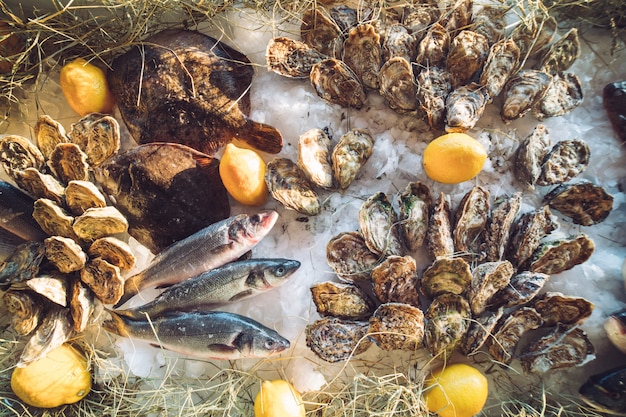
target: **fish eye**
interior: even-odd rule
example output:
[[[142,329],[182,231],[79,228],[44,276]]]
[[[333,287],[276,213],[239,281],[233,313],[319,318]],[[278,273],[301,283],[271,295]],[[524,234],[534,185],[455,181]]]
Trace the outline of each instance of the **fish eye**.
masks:
[[[276,268],[276,275],[281,276],[285,274],[286,272],[286,268],[284,266],[280,266]]]
[[[268,349],[272,349],[274,348],[276,344],[274,340],[268,339],[265,343],[265,347]]]

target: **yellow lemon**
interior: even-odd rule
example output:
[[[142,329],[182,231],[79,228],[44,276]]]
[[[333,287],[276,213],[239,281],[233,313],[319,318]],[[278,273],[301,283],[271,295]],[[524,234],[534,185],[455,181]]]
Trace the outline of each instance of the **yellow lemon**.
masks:
[[[68,344],[64,344],[48,353],[45,357],[35,361],[22,368],[15,368],[11,377],[11,387],[14,393],[24,402],[32,406],[42,408],[51,408],[67,404],[75,403],[85,397],[90,391],[92,382],[86,358],[78,351]]]
[[[266,165],[264,161],[258,153],[250,149],[239,148],[230,142],[225,148],[219,167],[220,176],[226,189],[235,200],[245,205],[256,206],[264,204],[267,200],[268,196],[268,189],[265,180]]]
[[[426,148],[423,155],[423,166],[428,177],[439,182],[449,184],[456,184],[473,178],[481,171],[487,156],[486,150],[481,144],[469,135],[462,133],[450,133],[438,137],[429,143]]]
[[[301,396],[295,388],[287,381],[279,379],[280,380],[266,380],[262,382],[261,388],[254,401],[254,413],[255,417],[304,417],[306,413],[304,405]]]
[[[477,369],[469,365],[459,363],[445,366],[431,374],[431,377],[426,380],[424,393],[424,397],[429,411],[436,413],[441,417],[470,417],[479,413],[483,408],[488,396],[488,382],[485,376]]]
[[[78,58],[62,67],[60,74],[60,85],[66,100],[72,109],[82,116],[87,114],[96,112],[103,113],[111,113],[114,105],[114,98],[108,86],[105,72],[97,66],[89,63],[82,58]]]

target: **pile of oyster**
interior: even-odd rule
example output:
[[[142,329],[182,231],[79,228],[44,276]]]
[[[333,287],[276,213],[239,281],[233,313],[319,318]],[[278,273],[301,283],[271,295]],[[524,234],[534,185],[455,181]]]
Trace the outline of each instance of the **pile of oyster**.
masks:
[[[485,6],[473,14],[473,0],[444,1],[428,0],[414,3],[406,1],[380,11],[365,4],[357,9],[339,4],[328,8],[317,5],[302,16],[301,41],[279,36],[272,39],[267,47],[266,58],[269,69],[286,77],[309,78],[315,92],[324,100],[346,107],[360,108],[365,105],[369,91],[378,91],[392,109],[401,113],[413,113],[425,118],[431,129],[443,129],[450,132],[464,132],[475,126],[487,104],[502,94],[501,116],[505,124],[530,112],[538,119],[562,115],[572,110],[582,102],[583,96],[580,80],[575,74],[566,72],[578,57],[580,48],[577,30],[573,29],[561,36],[557,36],[557,23],[540,1],[527,11],[519,11],[511,4]],[[508,18],[516,13],[524,13],[511,32],[506,31]]]
[[[469,190],[453,211],[449,196],[441,192],[437,197],[424,183],[412,182],[392,200],[383,192],[375,193],[364,202],[358,214],[359,230],[340,233],[328,242],[326,250],[327,261],[339,280],[318,283],[311,287],[312,299],[322,318],[306,327],[306,345],[321,358],[330,362],[344,361],[365,351],[373,342],[382,350],[417,350],[424,345],[431,355],[444,359],[457,352],[470,357],[484,347],[496,362],[509,364],[518,357],[525,371],[538,373],[582,364],[594,357],[594,348],[579,325],[592,313],[593,304],[584,298],[542,291],[549,278],[588,260],[595,248],[594,242],[584,233],[562,238],[550,238],[551,233],[559,228],[559,219],[551,211],[556,210],[575,224],[590,225],[603,221],[613,208],[613,198],[601,188],[586,181],[566,183],[586,169],[589,152],[583,141],[558,141],[552,148],[537,146],[533,138],[548,136],[545,127],[540,125],[522,142],[513,158],[517,170],[534,173],[531,181],[525,176],[522,182],[554,186],[545,196],[541,207],[521,214],[522,192],[491,198],[487,190],[478,185]],[[426,250],[433,262],[419,272],[414,254]],[[522,349],[518,349],[521,340],[530,340]]]
[[[93,169],[118,151],[120,144],[119,125],[113,117],[93,112],[72,125],[70,132],[66,133],[62,125],[45,115],[40,117],[35,127],[36,145],[28,139],[17,135],[6,135],[0,139],[0,160],[7,174],[21,190],[35,200],[31,205],[33,218],[47,237],[42,240],[33,240],[18,246],[16,250],[0,267],[0,287],[4,290],[3,301],[12,315],[12,325],[18,335],[30,336],[17,366],[23,366],[35,360],[66,341],[74,334],[84,331],[94,310],[94,298],[99,299],[104,304],[115,304],[123,294],[124,282],[122,271],[131,269],[135,263],[135,257],[123,237],[128,229],[128,221],[116,208],[108,204],[106,198],[92,181]],[[4,201],[3,206],[9,206],[12,202]]]

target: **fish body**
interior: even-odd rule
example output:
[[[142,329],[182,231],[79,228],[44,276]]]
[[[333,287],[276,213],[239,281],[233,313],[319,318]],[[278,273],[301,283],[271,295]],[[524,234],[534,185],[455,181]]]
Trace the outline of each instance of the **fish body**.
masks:
[[[0,228],[1,228],[22,239],[28,241],[37,241],[42,240],[47,237],[32,216],[33,208],[33,201],[30,197],[8,182],[0,181]]]
[[[602,413],[613,415],[626,416],[626,367],[612,369],[603,373],[590,376],[588,380],[580,387],[579,394],[584,401]]]
[[[199,359],[214,359],[229,360],[254,357],[259,358],[266,357],[289,348],[290,342],[275,331],[249,318],[233,313],[214,311],[204,312],[186,312],[170,314],[151,320],[134,320],[111,312],[112,319],[104,322],[104,329],[120,336],[143,340],[168,350]]]
[[[249,259],[232,262],[217,268],[213,269],[169,287],[154,300],[140,307],[115,312],[117,313],[137,319],[145,318],[145,313],[153,319],[168,311],[186,311],[210,308],[230,302],[241,300],[282,285],[301,266],[299,261],[286,259]]]
[[[159,253],[145,270],[125,280],[124,295],[116,306],[121,305],[144,288],[159,286],[172,285],[237,259],[251,249],[264,237],[268,234],[278,218],[278,213],[273,210],[252,215],[242,214],[236,215],[215,223],[176,243]]]

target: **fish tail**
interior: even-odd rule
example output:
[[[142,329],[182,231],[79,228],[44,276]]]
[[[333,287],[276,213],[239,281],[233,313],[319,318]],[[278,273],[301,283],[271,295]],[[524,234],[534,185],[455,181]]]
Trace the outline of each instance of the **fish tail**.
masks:
[[[266,124],[248,120],[243,134],[237,135],[237,139],[244,141],[249,145],[261,151],[273,154],[277,154],[282,150],[283,144],[283,138],[281,133],[275,128]]]
[[[103,322],[103,328],[107,331],[114,334],[124,337],[128,337],[130,334],[128,330],[127,325],[123,318],[116,312],[109,310],[107,310],[112,318]]]

